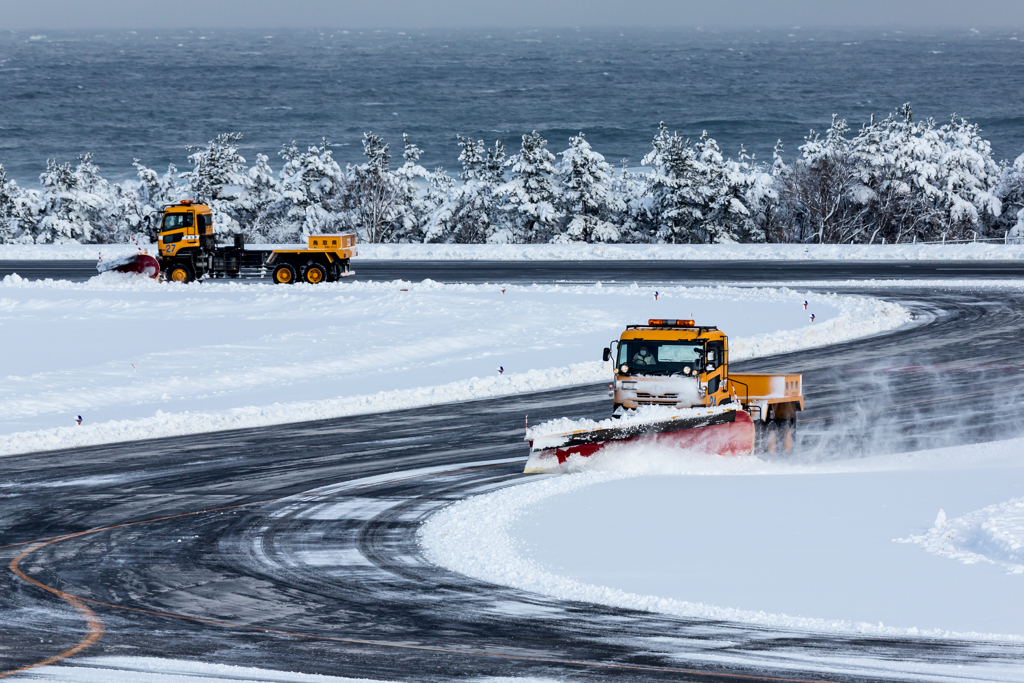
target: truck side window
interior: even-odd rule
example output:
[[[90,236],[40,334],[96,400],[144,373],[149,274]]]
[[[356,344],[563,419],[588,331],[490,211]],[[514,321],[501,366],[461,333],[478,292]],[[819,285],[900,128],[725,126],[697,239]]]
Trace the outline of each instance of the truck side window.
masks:
[[[709,359],[709,363],[712,362],[710,359],[713,352],[713,363],[716,369],[723,367],[725,365],[724,350],[724,346],[723,342],[717,341],[708,343],[707,347]]]
[[[708,381],[708,394],[716,393],[719,389],[721,378],[717,375]]]

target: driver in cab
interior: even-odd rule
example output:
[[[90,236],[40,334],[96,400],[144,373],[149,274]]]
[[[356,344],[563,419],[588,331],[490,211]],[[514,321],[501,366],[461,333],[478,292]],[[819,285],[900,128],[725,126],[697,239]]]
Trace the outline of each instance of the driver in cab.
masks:
[[[645,366],[655,365],[657,362],[654,355],[649,352],[647,345],[642,345],[636,355],[635,353],[632,359],[632,365],[637,366]]]

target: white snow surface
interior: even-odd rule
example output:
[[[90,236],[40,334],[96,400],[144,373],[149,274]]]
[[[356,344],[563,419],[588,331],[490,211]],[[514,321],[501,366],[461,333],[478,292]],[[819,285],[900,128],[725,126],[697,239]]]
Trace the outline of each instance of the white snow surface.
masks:
[[[945,510],[940,509],[933,526],[926,533],[896,540],[902,543],[917,543],[934,554],[959,560],[967,564],[983,562],[1003,567],[1011,574],[1024,574],[1024,498],[1017,498],[967,513],[955,519],[947,519]]]
[[[358,260],[488,260],[511,261],[534,260],[876,260],[1024,260],[1024,244],[1012,245],[993,243],[944,244],[852,245],[750,244],[680,245],[658,244],[496,244],[474,245],[438,244],[362,244],[358,245],[358,257],[353,260],[353,270],[358,271]],[[138,253],[138,247],[130,244],[69,244],[0,244],[0,260],[95,260],[101,252],[105,260]],[[255,249],[295,248],[295,245],[262,245],[249,245]],[[156,244],[141,244],[152,255],[157,253]]]
[[[1024,439],[986,444],[819,463],[766,462],[755,457],[725,458],[639,445],[616,445],[576,464],[575,474],[523,478],[522,483],[460,501],[432,516],[420,530],[421,545],[430,561],[479,579],[555,597],[682,616],[744,622],[778,628],[900,636],[927,636],[1024,641],[1024,576],[1019,570],[1024,524]]]
[[[628,324],[654,317],[688,317],[718,325],[730,334],[733,360],[819,346],[894,329],[910,320],[906,309],[877,299],[803,293],[785,289],[709,287],[661,287],[656,301],[653,287],[588,285],[580,286],[443,285],[431,281],[378,283],[350,282],[288,286],[220,282],[183,285],[106,272],[86,282],[29,281],[12,274],[0,281],[0,334],[5,352],[0,357],[0,455],[112,442],[336,417],[608,381],[611,366],[594,358]]]

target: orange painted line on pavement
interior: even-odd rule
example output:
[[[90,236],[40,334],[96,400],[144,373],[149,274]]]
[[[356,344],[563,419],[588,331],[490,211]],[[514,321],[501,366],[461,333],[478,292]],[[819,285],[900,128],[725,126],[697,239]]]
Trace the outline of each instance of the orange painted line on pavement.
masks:
[[[71,605],[86,619],[87,633],[75,646],[50,658],[6,672],[0,672],[0,679],[37,667],[52,664],[74,655],[88,648],[100,639],[104,632],[104,625],[97,615],[79,597],[46,585],[28,576],[21,571],[18,565],[28,555],[38,549],[83,534],[76,534],[69,536],[60,537],[32,547],[24,551],[13,559],[8,566],[11,571],[20,578],[59,597]]]

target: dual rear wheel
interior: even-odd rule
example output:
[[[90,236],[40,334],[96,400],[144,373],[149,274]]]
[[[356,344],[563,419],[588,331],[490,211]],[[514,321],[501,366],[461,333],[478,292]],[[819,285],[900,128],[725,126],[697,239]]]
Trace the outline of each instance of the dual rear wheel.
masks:
[[[796,419],[772,419],[759,425],[757,435],[757,451],[768,454],[780,454],[790,452],[794,449],[796,434]]]
[[[277,266],[273,272],[272,278],[275,284],[291,284],[299,280],[297,269],[291,264],[284,263]],[[326,280],[327,276],[326,270],[323,266],[316,264],[312,264],[307,267],[303,275],[303,279],[310,284],[317,284]]]

